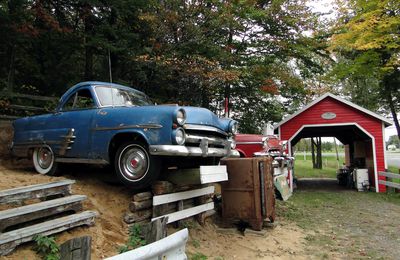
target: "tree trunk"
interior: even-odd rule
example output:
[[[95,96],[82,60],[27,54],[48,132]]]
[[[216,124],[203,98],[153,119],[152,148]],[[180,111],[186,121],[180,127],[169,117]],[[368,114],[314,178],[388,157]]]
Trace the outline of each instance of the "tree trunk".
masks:
[[[317,143],[316,141],[317,147],[316,146],[317,151],[317,169],[322,169],[322,142],[321,137],[317,137]]]
[[[9,71],[7,79],[7,83],[8,91],[12,92],[13,90],[15,74],[15,58],[16,46],[14,45],[13,44],[10,48],[10,62]]]
[[[314,138],[311,138],[311,144],[312,160],[313,167],[315,170],[316,166],[316,162],[315,149],[315,145]]]
[[[85,58],[85,63],[84,80],[93,80],[93,64],[94,50],[93,46],[91,46],[90,42],[90,38],[93,37],[94,24],[91,11],[91,6],[87,4],[86,4],[83,11],[84,15],[84,31],[85,35],[84,36]]]
[[[395,125],[397,132],[398,137],[400,138],[400,126],[399,122],[393,101],[391,93],[388,93],[387,97],[389,105],[390,110],[393,118],[393,121]]]
[[[313,168],[316,169],[322,169],[322,150],[321,143],[322,145],[321,138],[322,137],[317,137],[314,141],[314,138],[311,138],[311,144],[312,156]]]
[[[85,46],[85,65],[84,80],[86,81],[93,80],[93,48],[90,46]]]
[[[334,138],[334,144],[336,156],[337,164],[337,168],[339,168],[340,167],[339,158],[337,145],[336,138]]]
[[[228,83],[226,83],[225,86],[225,100],[226,104],[225,105],[227,112],[226,110],[225,116],[228,117],[229,117],[230,105],[230,99],[231,85]],[[230,29],[228,37],[227,45],[228,47],[228,51],[231,52],[229,48],[231,47],[233,40],[233,31],[234,30]],[[229,69],[231,66],[230,62],[229,60],[226,66]]]

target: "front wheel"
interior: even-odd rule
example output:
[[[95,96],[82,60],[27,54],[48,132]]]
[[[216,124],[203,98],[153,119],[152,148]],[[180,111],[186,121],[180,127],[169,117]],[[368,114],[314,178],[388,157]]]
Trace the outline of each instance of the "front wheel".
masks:
[[[145,188],[151,185],[153,181],[157,179],[159,175],[161,167],[161,162],[159,158],[154,156],[150,155],[144,145],[140,143],[125,143],[119,147],[115,156],[115,163],[114,161],[116,175],[122,183],[131,188],[140,189]]]
[[[44,175],[55,176],[57,172],[57,163],[55,162],[55,158],[54,154],[52,150],[49,146],[41,146],[43,147],[38,147],[33,149],[32,158],[34,167],[37,172]]]

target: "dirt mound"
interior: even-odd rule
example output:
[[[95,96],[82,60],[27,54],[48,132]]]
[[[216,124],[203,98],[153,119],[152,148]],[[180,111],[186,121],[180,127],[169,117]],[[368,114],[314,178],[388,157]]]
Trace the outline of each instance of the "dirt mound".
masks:
[[[62,243],[72,238],[85,235],[92,235],[92,259],[99,259],[116,255],[120,246],[126,243],[128,236],[128,227],[122,220],[123,213],[128,209],[128,204],[133,194],[130,190],[120,185],[110,183],[113,179],[106,169],[91,167],[79,166],[65,168],[61,177],[52,177],[36,174],[28,162],[11,163],[10,161],[3,161],[0,165],[0,190],[29,185],[54,181],[67,178],[77,180],[73,187],[73,194],[87,194],[88,198],[84,203],[84,209],[98,211],[99,215],[96,219],[96,224],[92,227],[80,227],[55,235],[57,243]],[[307,259],[302,242],[306,236],[302,230],[292,225],[285,224],[279,225],[274,229],[268,229],[263,236],[255,234],[248,234],[244,235],[236,232],[219,232],[217,227],[210,218],[204,227],[194,224],[189,227],[190,238],[187,244],[187,253],[191,256],[198,254],[204,254],[211,259],[218,258],[230,259],[234,258],[239,259],[294,259]],[[3,259],[39,259],[32,249],[33,243],[28,243],[19,247],[11,254]],[[169,228],[168,234],[175,233],[177,229]]]

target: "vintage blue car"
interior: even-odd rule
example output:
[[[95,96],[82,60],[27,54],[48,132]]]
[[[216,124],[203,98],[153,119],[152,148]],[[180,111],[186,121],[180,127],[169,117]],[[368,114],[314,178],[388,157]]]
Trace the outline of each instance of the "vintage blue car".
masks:
[[[19,157],[31,157],[36,171],[42,174],[55,175],[58,163],[80,163],[113,165],[118,179],[127,186],[139,189],[149,186],[159,175],[162,168],[174,166],[179,167],[191,167],[200,165],[216,163],[219,158],[229,156],[239,156],[238,152],[234,148],[233,136],[237,131],[238,125],[236,121],[224,118],[219,118],[213,113],[207,109],[195,107],[185,107],[174,105],[153,105],[145,94],[132,88],[111,83],[99,82],[84,82],[71,87],[62,97],[54,113],[43,115],[21,118],[14,121],[14,137],[12,147],[12,155]]]

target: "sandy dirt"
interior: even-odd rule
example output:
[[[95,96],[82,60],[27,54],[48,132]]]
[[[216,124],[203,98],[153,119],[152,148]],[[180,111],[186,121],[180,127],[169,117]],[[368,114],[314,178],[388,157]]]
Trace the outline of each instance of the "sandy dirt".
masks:
[[[3,161],[0,166],[0,190],[34,184],[54,181],[67,178],[77,180],[73,187],[73,194],[83,194],[89,196],[84,205],[84,210],[96,210],[99,214],[93,227],[79,227],[55,235],[57,243],[60,244],[72,238],[89,234],[92,238],[92,259],[100,259],[117,254],[118,248],[126,242],[128,237],[128,227],[122,220],[123,213],[128,209],[128,205],[133,193],[123,186],[108,183],[100,180],[110,178],[104,170],[80,166],[66,170],[61,177],[50,177],[37,174],[26,162],[22,163],[12,164],[8,161]],[[206,255],[210,259],[308,259],[303,241],[306,236],[304,231],[292,224],[279,223],[275,229],[266,229],[263,234],[242,234],[233,230],[220,232],[218,227],[214,223],[211,217],[204,226],[194,225],[189,228],[190,237],[186,247],[189,257],[200,253]],[[32,249],[35,243],[27,243],[18,247],[14,252],[2,259],[40,259]],[[168,234],[178,231],[173,228],[168,228]]]
[[[399,259],[400,242],[400,197],[396,195],[365,193],[333,188],[325,183],[323,191],[316,190],[312,185],[307,189],[302,188],[299,181],[299,190],[286,202],[277,201],[277,216],[275,228],[266,228],[260,233],[249,232],[241,233],[234,229],[222,229],[215,223],[221,223],[218,214],[208,219],[205,225],[201,226],[194,221],[186,221],[184,225],[189,228],[189,239],[186,245],[186,251],[189,259],[337,259]],[[58,244],[75,237],[90,235],[92,239],[92,259],[100,259],[116,255],[119,247],[125,244],[128,238],[128,226],[121,220],[134,193],[123,186],[103,181],[113,179],[109,172],[98,168],[80,166],[67,168],[61,177],[50,177],[36,174],[30,164],[22,163],[12,164],[8,161],[0,162],[0,190],[40,183],[44,183],[67,178],[77,180],[73,187],[73,194],[86,194],[88,198],[84,203],[84,210],[96,210],[99,214],[93,227],[80,227],[54,235]],[[12,260],[27,259],[40,259],[33,250],[34,243],[27,243],[20,246],[11,254],[0,259]],[[168,235],[178,230],[169,226]]]
[[[90,169],[91,171],[87,173],[88,168],[81,168],[60,177],[50,177],[37,174],[25,164],[21,166],[3,162],[0,168],[0,190],[28,185],[55,181],[66,178],[71,179],[75,179],[77,183],[72,186],[73,194],[83,194],[89,198],[84,202],[84,210],[93,210],[97,211],[99,215],[96,219],[96,224],[92,227],[80,227],[67,231],[55,235],[57,243],[61,243],[69,239],[89,234],[92,238],[92,259],[99,259],[111,256],[116,254],[119,246],[123,245],[126,241],[128,236],[127,230],[127,226],[122,220],[123,213],[127,210],[130,199],[133,193],[124,187],[117,185],[109,184],[96,178],[96,173],[95,169]],[[3,259],[39,259],[32,250],[33,243],[29,243],[20,246],[11,254]]]

